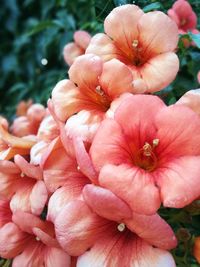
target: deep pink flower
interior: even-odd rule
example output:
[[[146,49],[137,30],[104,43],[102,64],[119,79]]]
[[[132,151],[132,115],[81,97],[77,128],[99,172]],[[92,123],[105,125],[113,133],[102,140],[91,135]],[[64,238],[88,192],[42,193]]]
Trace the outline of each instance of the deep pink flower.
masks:
[[[171,9],[168,10],[168,15],[175,21],[178,26],[179,30],[181,30],[185,32],[190,31],[194,29],[196,29],[197,23],[197,17],[195,13],[192,9],[191,5],[185,0],[176,0]]]
[[[73,201],[64,207],[57,217],[55,223],[56,231],[56,235],[63,249],[71,255],[78,256],[77,267],[81,267],[85,266],[90,267],[109,267],[113,266],[118,267],[122,266],[167,267],[174,267],[175,265],[173,258],[167,250],[174,248],[176,245],[176,239],[169,225],[157,215],[148,216],[133,214],[133,218],[129,219],[127,217],[129,210],[124,202],[112,194],[109,190],[103,189],[93,185],[89,185],[85,187],[85,195],[89,198],[87,203],[91,206],[88,207],[84,201],[78,200]],[[100,193],[101,197],[93,199],[92,195],[96,192]]]
[[[129,66],[133,74],[133,81],[134,89],[140,93],[147,92],[153,92],[161,90],[172,82],[178,72],[179,66],[179,61],[174,51],[176,48],[178,40],[178,30],[177,26],[168,16],[161,12],[157,11],[144,14],[140,8],[134,5],[123,5],[112,10],[110,14],[105,18],[104,24],[105,34],[98,34],[93,37],[85,53],[93,53],[101,57],[105,61],[116,58]]]
[[[200,185],[199,181],[200,169],[200,117],[190,109],[182,105],[175,105],[168,107],[156,96],[140,95],[130,96],[119,106],[114,115],[114,119],[107,119],[103,121],[96,134],[90,150],[90,154],[95,168],[99,175],[98,181],[99,185],[110,190],[117,196],[122,199],[136,212],[146,214],[154,214],[162,202],[165,207],[181,208],[190,203],[200,195]]]
[[[88,32],[79,30],[74,33],[74,42],[69,43],[64,47],[63,54],[65,62],[70,66],[74,61],[77,57],[85,53],[85,51],[88,46],[91,39],[91,37],[89,33]]]
[[[53,267],[57,266],[62,267],[70,267],[70,258],[60,247],[56,239],[55,238],[53,225],[49,222],[43,221],[37,217],[31,214],[22,212],[15,212],[12,217],[13,222],[9,222],[5,224],[0,230],[0,256],[6,258],[14,258],[12,264],[13,267],[21,267],[34,266],[40,267],[44,266],[49,267]]]

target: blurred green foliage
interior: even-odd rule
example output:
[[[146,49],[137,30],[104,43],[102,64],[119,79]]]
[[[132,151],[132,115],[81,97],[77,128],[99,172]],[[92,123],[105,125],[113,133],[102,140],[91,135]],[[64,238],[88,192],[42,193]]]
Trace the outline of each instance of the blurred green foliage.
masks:
[[[63,59],[62,52],[64,45],[72,40],[73,32],[77,29],[83,29],[89,31],[92,35],[103,30],[103,20],[113,8],[119,5],[130,3],[134,3],[140,6],[146,12],[154,10],[160,10],[166,12],[171,7],[174,2],[169,0],[151,1],[140,0],[136,1],[124,0],[43,0],[39,1],[29,0],[3,0],[0,11],[0,22],[2,26],[0,29],[0,71],[1,75],[0,84],[0,113],[11,119],[14,115],[16,106],[20,100],[32,98],[36,102],[45,103],[49,96],[51,91],[57,82],[62,79],[67,77],[67,70],[68,68]],[[189,33],[185,38],[191,38],[196,43],[197,47],[193,47],[185,48],[180,38],[178,54],[180,61],[180,70],[175,81],[159,94],[168,104],[172,104],[184,94],[187,90],[198,88],[197,73],[200,68],[200,37]],[[185,240],[180,240],[179,246],[174,252],[178,267],[197,267],[198,265],[192,256],[191,251],[192,244],[195,235],[200,235],[200,212],[193,214],[190,209],[184,210],[175,210],[161,209],[161,214],[173,227],[177,234],[181,229],[187,228],[190,237]],[[200,13],[200,0],[189,1],[198,17]],[[49,61],[47,65],[42,65],[41,60],[45,58]],[[198,29],[200,29],[200,25],[198,20]]]

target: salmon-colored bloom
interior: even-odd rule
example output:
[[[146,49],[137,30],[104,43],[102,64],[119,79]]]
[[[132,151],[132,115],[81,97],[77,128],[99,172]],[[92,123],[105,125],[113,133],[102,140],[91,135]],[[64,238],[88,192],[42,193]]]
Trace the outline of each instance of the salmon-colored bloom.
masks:
[[[26,115],[28,109],[33,103],[34,102],[30,99],[26,101],[20,101],[18,105],[17,106],[16,111],[16,115],[18,116],[22,116]]]
[[[199,264],[200,264],[200,237],[196,237],[194,242],[193,253],[194,256]]]
[[[200,168],[200,117],[190,109],[182,105],[175,105],[168,107],[156,96],[140,95],[130,95],[117,109],[114,115],[114,119],[108,119],[104,120],[99,128],[91,146],[90,153],[94,166],[99,175],[98,181],[101,187],[109,189],[119,197],[129,204],[133,211],[145,214],[154,214],[162,202],[165,207],[181,208],[195,200],[200,194],[200,186],[199,182]]]
[[[41,266],[52,267],[58,266],[61,267],[70,267],[70,258],[60,247],[58,243],[55,238],[53,225],[49,222],[43,221],[37,217],[31,214],[17,211],[19,212],[14,213],[12,217],[13,222],[9,222],[4,225],[0,230],[0,256],[6,258],[13,258],[12,267],[23,267],[32,266],[43,267]]]
[[[11,132],[16,136],[21,137],[29,135],[36,135],[40,124],[46,114],[46,110],[43,105],[39,104],[32,104],[27,110],[26,114],[23,115],[16,118],[11,126]]]
[[[88,267],[103,267],[112,266],[119,267],[123,266],[166,267],[175,267],[175,263],[170,253],[166,251],[175,247],[177,243],[173,232],[167,223],[157,215],[149,216],[134,214],[132,218],[126,218],[132,214],[127,206],[123,201],[116,197],[108,190],[92,185],[85,186],[85,193],[89,206],[82,200],[74,200],[64,207],[57,217],[55,222],[56,236],[62,247],[65,251],[71,255],[78,256],[77,267],[87,266]]]
[[[185,105],[192,109],[195,112],[199,115],[200,115],[200,89],[194,89],[196,90],[191,90],[185,93],[176,103],[177,104]]]
[[[147,92],[153,92],[161,90],[172,82],[178,72],[179,66],[179,59],[173,51],[176,49],[178,40],[178,30],[177,26],[168,16],[161,12],[157,11],[144,14],[140,8],[134,5],[123,5],[112,10],[105,20],[104,24],[105,34],[98,34],[93,37],[85,53],[93,53],[100,56],[105,61],[116,58],[128,65],[133,73],[133,81],[134,89],[140,93]]]
[[[78,135],[82,135],[84,140],[91,141],[102,119],[106,116],[111,116],[118,103],[125,92],[135,93],[132,83],[132,73],[126,65],[115,59],[105,63],[97,56],[90,54],[79,56],[70,68],[69,73],[70,80],[62,80],[57,84],[52,93],[52,101],[55,114],[60,121],[64,122],[68,119],[66,127],[68,131],[69,136]],[[78,113],[77,116],[73,114]]]
[[[20,155],[16,155],[14,159],[15,163],[10,161],[5,161],[7,160],[0,161],[0,196],[5,198],[10,199],[10,206],[12,211],[21,210],[39,215],[40,215],[43,210],[48,198],[48,193],[45,185],[42,180],[43,176],[42,175],[42,171],[40,168],[29,163],[22,157]]]
[[[85,53],[85,51],[88,46],[91,39],[91,35],[88,32],[79,30],[74,33],[74,42],[69,43],[64,47],[63,54],[65,62],[70,66],[74,61],[77,57]]]
[[[179,30],[181,30],[186,33],[188,31],[192,31],[190,30],[196,29],[197,23],[197,17],[191,6],[187,0],[176,0],[171,9],[168,10],[168,15],[175,21],[178,26]]]

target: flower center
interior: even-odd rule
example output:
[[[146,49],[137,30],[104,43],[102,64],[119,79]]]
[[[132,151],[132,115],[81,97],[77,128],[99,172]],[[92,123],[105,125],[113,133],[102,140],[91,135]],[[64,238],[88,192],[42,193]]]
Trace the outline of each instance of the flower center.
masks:
[[[155,153],[155,149],[159,144],[159,139],[154,139],[152,143],[152,145],[147,142],[145,142],[145,143],[141,149],[139,150],[135,159],[135,161],[136,165],[147,171],[152,171],[156,168],[158,161]]]
[[[182,19],[180,23],[181,26],[184,26],[186,24],[187,20],[186,19]]]
[[[124,223],[120,223],[117,227],[118,231],[122,232],[126,229],[126,225]]]

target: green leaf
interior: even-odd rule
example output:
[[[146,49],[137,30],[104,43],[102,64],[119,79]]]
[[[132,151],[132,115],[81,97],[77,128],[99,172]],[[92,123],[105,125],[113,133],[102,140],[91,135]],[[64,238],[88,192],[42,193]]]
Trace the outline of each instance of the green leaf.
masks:
[[[38,33],[51,27],[56,27],[54,26],[58,27],[58,24],[54,21],[43,21],[39,23],[26,34],[29,36],[30,36]]]
[[[188,33],[193,42],[194,42],[199,49],[200,49],[200,33],[196,34],[194,34],[191,32]]]
[[[154,10],[162,9],[163,7],[161,3],[157,2],[150,4],[144,7],[143,10],[144,12],[148,12]]]

